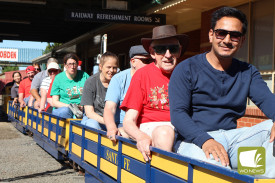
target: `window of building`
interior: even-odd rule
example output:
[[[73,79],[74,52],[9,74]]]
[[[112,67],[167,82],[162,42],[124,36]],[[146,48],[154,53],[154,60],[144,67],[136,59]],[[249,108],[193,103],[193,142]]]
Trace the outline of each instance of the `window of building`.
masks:
[[[274,50],[273,46],[274,40],[273,35],[274,23],[274,4],[273,0],[265,0],[263,1],[257,1],[252,3],[251,24],[252,25],[251,30],[251,39],[252,37],[251,44],[251,54],[250,60],[251,58],[251,63],[257,67],[260,71],[271,70],[275,67],[273,67],[274,61],[273,50]]]
[[[250,32],[249,27],[249,23],[248,25],[246,34],[246,38],[240,50],[236,53],[235,57],[242,61],[249,62],[248,53],[249,55],[248,50],[248,43],[249,39],[248,39]],[[237,9],[241,10],[246,16],[248,20],[249,18],[249,4],[245,4],[245,5],[238,6]]]
[[[236,57],[240,60],[248,62],[254,65],[260,71],[263,78],[270,90],[274,93],[274,78],[275,74],[274,69],[274,38],[273,34],[274,26],[274,0],[258,0],[236,7],[237,8],[246,14],[248,21],[248,29],[246,35],[246,39],[242,47],[236,55]],[[256,105],[252,101],[248,99],[248,105]]]

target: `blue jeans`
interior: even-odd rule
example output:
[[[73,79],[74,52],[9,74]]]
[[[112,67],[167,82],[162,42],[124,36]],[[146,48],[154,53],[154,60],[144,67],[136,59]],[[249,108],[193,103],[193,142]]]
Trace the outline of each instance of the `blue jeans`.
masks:
[[[23,99],[27,106],[28,106],[28,105],[31,95]],[[33,102],[31,106],[33,107],[35,100],[34,98],[33,101]]]
[[[82,120],[81,123],[82,124],[89,127],[94,128],[98,130],[102,130],[106,131],[107,130],[105,125],[100,123],[97,121],[93,119],[89,119],[86,115],[84,115]]]
[[[30,99],[30,97],[30,96],[23,99],[26,104],[27,106]]]
[[[266,170],[264,176],[271,178],[275,178],[275,157],[272,155],[273,151],[273,143],[269,142],[270,135],[270,131],[272,127],[273,123],[271,120],[268,120],[251,127],[247,127],[229,130],[220,130],[208,132],[208,134],[212,136],[215,140],[223,145],[228,154],[231,166],[226,168],[237,169],[238,163],[238,148],[243,147],[260,146],[265,148],[266,152]],[[181,155],[190,157],[196,159],[202,160],[220,166],[222,166],[220,162],[215,161],[215,160],[211,154],[211,159],[207,159],[202,149],[194,144],[193,143],[181,142],[181,143],[177,151]]]
[[[59,108],[53,109],[52,114],[63,118],[73,118],[73,114],[71,110],[70,111],[69,107],[61,107]]]

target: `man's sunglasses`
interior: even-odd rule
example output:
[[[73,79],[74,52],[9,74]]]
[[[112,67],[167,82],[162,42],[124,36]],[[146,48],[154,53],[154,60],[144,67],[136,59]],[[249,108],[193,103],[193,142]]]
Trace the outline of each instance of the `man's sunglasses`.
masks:
[[[53,72],[58,72],[58,70],[56,69],[51,69],[47,71],[50,73]]]
[[[137,59],[141,60],[144,64],[148,64],[154,61],[154,59],[150,58],[134,58]]]
[[[229,31],[222,29],[218,29],[214,30],[214,31],[217,39],[221,39],[223,40],[229,33],[230,37],[230,40],[234,42],[239,42],[241,38],[244,35],[241,32],[237,31]]]
[[[171,54],[178,54],[180,51],[180,46],[178,45],[157,45],[153,47],[154,51],[158,54],[165,54],[167,50],[169,50]]]
[[[36,71],[41,71],[41,69],[39,68],[35,68]]]

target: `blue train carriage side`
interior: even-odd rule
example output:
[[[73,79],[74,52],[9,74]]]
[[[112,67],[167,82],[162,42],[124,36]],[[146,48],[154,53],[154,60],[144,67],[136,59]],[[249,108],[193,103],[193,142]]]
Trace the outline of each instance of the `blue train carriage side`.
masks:
[[[25,108],[20,108],[19,104],[16,104],[12,105],[12,101],[8,101],[7,104],[7,110],[8,120],[12,122],[12,123],[15,127],[16,128],[23,133],[26,134],[27,129],[28,131],[27,122],[27,113],[28,115],[27,107]]]
[[[69,146],[69,125],[71,120],[75,120],[76,121],[75,119],[67,119],[56,116],[46,112],[39,113],[38,110],[31,107],[29,107],[28,110],[28,115],[27,119],[28,123],[27,122],[28,129],[30,129],[33,133],[34,140],[44,149],[58,160],[62,160],[67,157]]]
[[[69,125],[70,121],[76,119],[67,119],[61,118],[45,112],[39,113],[38,110],[31,107],[20,108],[18,104],[12,105],[12,101],[9,101],[7,107],[7,112],[9,120],[13,122],[14,126],[23,133],[27,131],[32,131],[34,139],[37,143],[39,145],[50,154],[58,160],[62,160],[67,157],[69,146]]]
[[[268,182],[275,182],[275,179],[257,179],[252,176],[238,174],[237,172],[203,162],[181,156],[177,154],[164,151],[151,147],[152,153],[152,160],[149,162],[145,162],[140,152],[137,150],[135,142],[121,137],[117,137],[119,142],[115,144],[106,137],[106,132],[94,129],[81,125],[78,120],[70,119],[65,119],[46,113],[39,114],[34,108],[26,108],[23,110],[17,107],[13,106],[9,103],[8,110],[9,118],[16,118],[16,122],[26,124],[26,128],[30,129],[34,134],[35,141],[43,148],[57,159],[63,159],[63,157],[68,157],[85,169],[85,182],[174,182],[235,182],[255,182],[259,183]]]
[[[152,160],[149,162],[145,162],[140,152],[137,150],[135,142],[118,136],[118,143],[112,143],[106,136],[106,132],[90,128],[82,125],[75,121],[71,121],[70,126],[69,153],[69,158],[73,160],[85,170],[85,182],[150,182],[154,183],[167,182],[179,183],[186,182],[211,182],[215,183],[219,182],[230,182],[234,183],[243,182],[255,182],[259,183],[266,182],[275,182],[275,179],[256,179],[255,177],[247,175],[240,175],[235,171],[200,161],[192,159],[173,153],[168,152],[155,148],[151,147],[152,153]]]

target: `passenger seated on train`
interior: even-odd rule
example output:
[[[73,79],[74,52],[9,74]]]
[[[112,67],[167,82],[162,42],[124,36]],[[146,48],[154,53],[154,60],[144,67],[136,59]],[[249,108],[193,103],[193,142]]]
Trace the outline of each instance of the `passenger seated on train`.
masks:
[[[45,111],[46,105],[49,103],[50,106],[52,106],[52,98],[47,98],[47,95],[50,85],[54,79],[57,74],[61,72],[61,70],[58,64],[54,62],[50,62],[47,68],[47,71],[49,76],[43,79],[40,87],[41,101],[40,105],[39,112]]]
[[[13,106],[14,104],[14,103],[18,103],[18,93],[19,85],[22,79],[21,73],[19,72],[14,72],[12,76],[13,78],[14,84],[11,89],[11,100],[13,100]]]
[[[135,74],[132,79],[124,101],[122,102],[121,109],[126,112],[123,124],[124,129],[129,136],[137,141],[137,147],[147,162],[151,155],[149,147],[150,145],[168,151],[172,150],[174,139],[174,127],[170,121],[170,111],[168,95],[168,85],[172,71],[173,71],[177,63],[178,58],[183,55],[188,42],[188,36],[181,34],[176,34],[176,28],[172,25],[157,26],[153,30],[153,34],[152,38],[145,38],[141,39],[143,46],[150,54],[154,61],[154,62],[138,70]]]
[[[49,87],[46,98],[47,104],[44,110],[45,111],[48,113],[52,113],[53,108],[52,97],[50,94],[51,94],[51,91],[53,83],[55,78],[53,78],[49,86]]]
[[[13,81],[6,83],[3,87],[1,93],[6,95],[10,95],[11,89],[11,88],[14,84],[15,81],[13,79]]]
[[[246,62],[240,61],[234,57],[244,42],[247,25],[246,15],[238,9],[229,7],[223,7],[213,12],[211,20],[211,27],[208,34],[212,49],[208,52],[196,55],[180,63],[173,72],[169,85],[169,96],[171,107],[171,117],[172,123],[183,138],[179,144],[177,152],[182,155],[221,166],[236,169],[238,168],[238,154],[239,147],[264,147],[265,154],[259,153],[261,158],[265,156],[265,174],[261,175],[271,178],[275,178],[275,158],[272,154],[275,135],[275,96],[270,90],[256,67]],[[245,114],[247,102],[248,97],[262,110],[265,115],[271,119],[260,123],[251,127],[241,128],[237,128],[237,120]],[[246,162],[251,162],[248,157]]]
[[[81,105],[85,107],[84,108],[85,114],[81,122],[82,124],[93,128],[102,130],[106,130],[105,124],[103,119],[104,103],[106,92],[110,82],[111,78],[117,73],[118,65],[119,65],[118,61],[118,57],[113,53],[109,52],[106,52],[101,56],[100,61],[99,68],[99,72],[89,77],[85,83],[83,91],[83,96],[81,100]]]
[[[36,75],[37,74],[40,72],[41,72],[41,68],[39,64],[37,63],[33,63],[33,67],[35,68]]]
[[[47,69],[40,72],[39,69],[41,70],[39,65],[37,63],[36,67],[36,71],[37,73],[33,79],[31,87],[31,93],[34,98],[35,98],[34,107],[35,109],[39,109],[41,101],[40,91],[40,87],[43,79],[44,79],[49,76]],[[53,59],[52,57],[47,60],[47,68],[49,64],[53,62],[55,63],[59,63],[58,62],[54,57]]]
[[[55,77],[52,87],[51,93],[53,105],[54,109],[53,108],[52,114],[64,118],[73,118],[75,110],[77,112],[82,111],[83,107],[79,106],[82,96],[84,84],[86,80],[89,76],[86,72],[79,70],[77,70],[78,62],[79,59],[77,55],[73,53],[69,53],[64,56],[64,63],[66,70],[67,71],[62,72]],[[76,108],[75,109],[75,106],[73,111],[68,107],[73,105],[71,104],[75,104]]]
[[[31,94],[30,91],[32,81],[35,75],[35,70],[33,66],[28,66],[26,69],[27,78],[26,78],[20,82],[18,91],[20,107],[25,107],[26,105],[31,106],[33,106],[34,99]]]
[[[119,108],[125,96],[129,86],[132,77],[136,71],[152,61],[151,57],[148,53],[143,47],[143,45],[131,46],[129,53],[131,68],[123,71],[113,76],[109,84],[105,99],[105,105],[104,110],[103,117],[107,130],[107,137],[111,140],[116,141],[115,135],[120,135],[124,137],[128,138],[128,135],[124,132],[122,124],[125,115],[125,111],[124,111]]]

